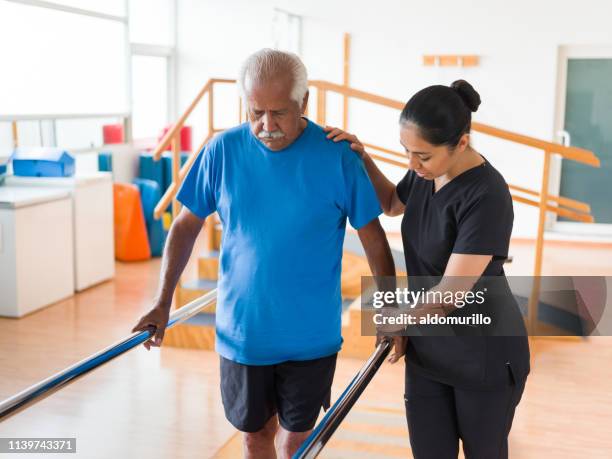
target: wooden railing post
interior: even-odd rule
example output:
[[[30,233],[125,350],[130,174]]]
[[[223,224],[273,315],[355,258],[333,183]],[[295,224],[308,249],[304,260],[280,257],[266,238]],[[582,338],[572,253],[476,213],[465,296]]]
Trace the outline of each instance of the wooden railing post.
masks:
[[[346,33],[344,35],[344,56],[343,79],[343,84],[345,88],[349,87],[350,56],[350,34]],[[343,96],[343,122],[342,126],[345,132],[348,128],[349,98],[345,93]]]
[[[12,121],[12,136],[13,148],[17,148],[19,143],[18,136],[18,130],[17,121]]]
[[[210,90],[208,94],[208,125],[209,135],[214,133],[214,84],[215,83],[211,84]]]
[[[181,165],[180,164],[180,131],[176,131],[178,132],[173,136],[171,143],[172,151],[172,180],[175,184],[179,185],[179,173]],[[178,216],[180,209],[180,204],[176,198],[176,193],[173,199],[172,214],[173,220]]]
[[[207,216],[204,226],[206,237],[206,247],[209,252],[215,250],[215,219],[214,214]],[[215,133],[214,126],[214,84],[212,84],[208,96],[208,126],[209,132],[208,136],[212,138]],[[242,105],[242,102],[239,103]]]
[[[530,297],[528,307],[528,331],[530,335],[537,334],[537,316],[540,292],[540,277],[542,273],[542,264],[544,244],[544,235],[546,219],[549,188],[550,164],[550,159],[551,153],[548,151],[544,151],[544,163],[543,167],[541,185],[539,205],[539,214],[536,241],[532,291]]]
[[[172,182],[178,186],[179,182],[180,160],[180,130],[178,130],[171,140],[172,158]],[[175,194],[172,201],[172,221],[174,222],[180,211],[180,204],[176,197],[178,195]],[[179,303],[180,287],[179,287],[174,290],[173,297],[174,307],[176,308],[180,307]],[[182,274],[179,278],[178,285],[182,285]]]
[[[321,126],[325,126],[326,122],[326,89],[319,87],[317,89],[317,123]]]

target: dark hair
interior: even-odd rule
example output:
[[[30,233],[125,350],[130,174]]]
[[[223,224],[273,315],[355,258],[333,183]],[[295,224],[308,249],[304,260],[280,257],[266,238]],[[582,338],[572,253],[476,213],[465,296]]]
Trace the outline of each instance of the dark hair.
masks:
[[[453,147],[457,145],[462,135],[471,131],[471,113],[476,112],[481,102],[479,95],[472,86],[464,80],[457,80],[449,86],[438,85],[430,86],[419,91],[409,100],[402,111],[400,118],[400,123],[414,123],[420,130],[420,134],[425,140],[433,145],[447,145]]]

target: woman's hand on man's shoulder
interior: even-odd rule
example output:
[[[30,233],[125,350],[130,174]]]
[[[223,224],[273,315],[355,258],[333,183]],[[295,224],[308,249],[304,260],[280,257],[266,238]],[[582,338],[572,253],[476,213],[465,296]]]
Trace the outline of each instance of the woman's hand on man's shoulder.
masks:
[[[324,130],[327,134],[327,139],[337,142],[345,140],[349,142],[351,149],[363,159],[366,154],[364,145],[361,142],[355,135],[344,131],[341,129],[329,126],[325,126]]]

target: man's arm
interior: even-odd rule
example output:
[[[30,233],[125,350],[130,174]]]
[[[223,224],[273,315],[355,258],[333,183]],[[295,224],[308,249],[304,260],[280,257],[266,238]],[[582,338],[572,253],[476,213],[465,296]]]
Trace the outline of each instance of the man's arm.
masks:
[[[359,229],[358,234],[367,257],[370,268],[376,280],[377,288],[382,291],[395,290],[395,267],[386,235],[377,217],[369,223]],[[403,336],[393,336],[393,342],[395,350],[393,354],[389,359],[389,362],[394,363],[400,359],[405,354],[407,338]],[[379,335],[377,344],[381,338]]]
[[[163,339],[169,316],[173,294],[179,279],[190,257],[196,239],[202,227],[204,220],[198,217],[186,208],[184,207],[171,226],[165,246],[161,267],[160,285],[152,309],[142,317],[132,331],[154,330],[154,334],[143,345],[148,349],[152,346],[160,346]]]
[[[357,230],[360,240],[365,251],[368,262],[374,277],[388,276],[395,277],[395,268],[389,245],[384,231],[377,217],[369,223]]]

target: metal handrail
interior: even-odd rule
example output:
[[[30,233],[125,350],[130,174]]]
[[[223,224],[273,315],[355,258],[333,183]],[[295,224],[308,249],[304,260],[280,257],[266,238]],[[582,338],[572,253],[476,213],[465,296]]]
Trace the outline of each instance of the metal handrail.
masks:
[[[346,416],[363,392],[378,370],[391,350],[391,343],[388,339],[384,339],[378,346],[368,360],[355,376],[339,398],[329,410],[318,425],[304,442],[294,455],[292,459],[309,459],[316,458],[342,422]]]
[[[34,402],[50,395],[69,383],[73,382],[81,376],[134,348],[145,341],[151,336],[153,332],[147,331],[137,332],[75,364],[35,384],[0,403],[0,422],[8,417],[25,408]],[[213,304],[217,297],[217,290],[215,289],[175,311],[170,315],[167,329],[195,315]]]

